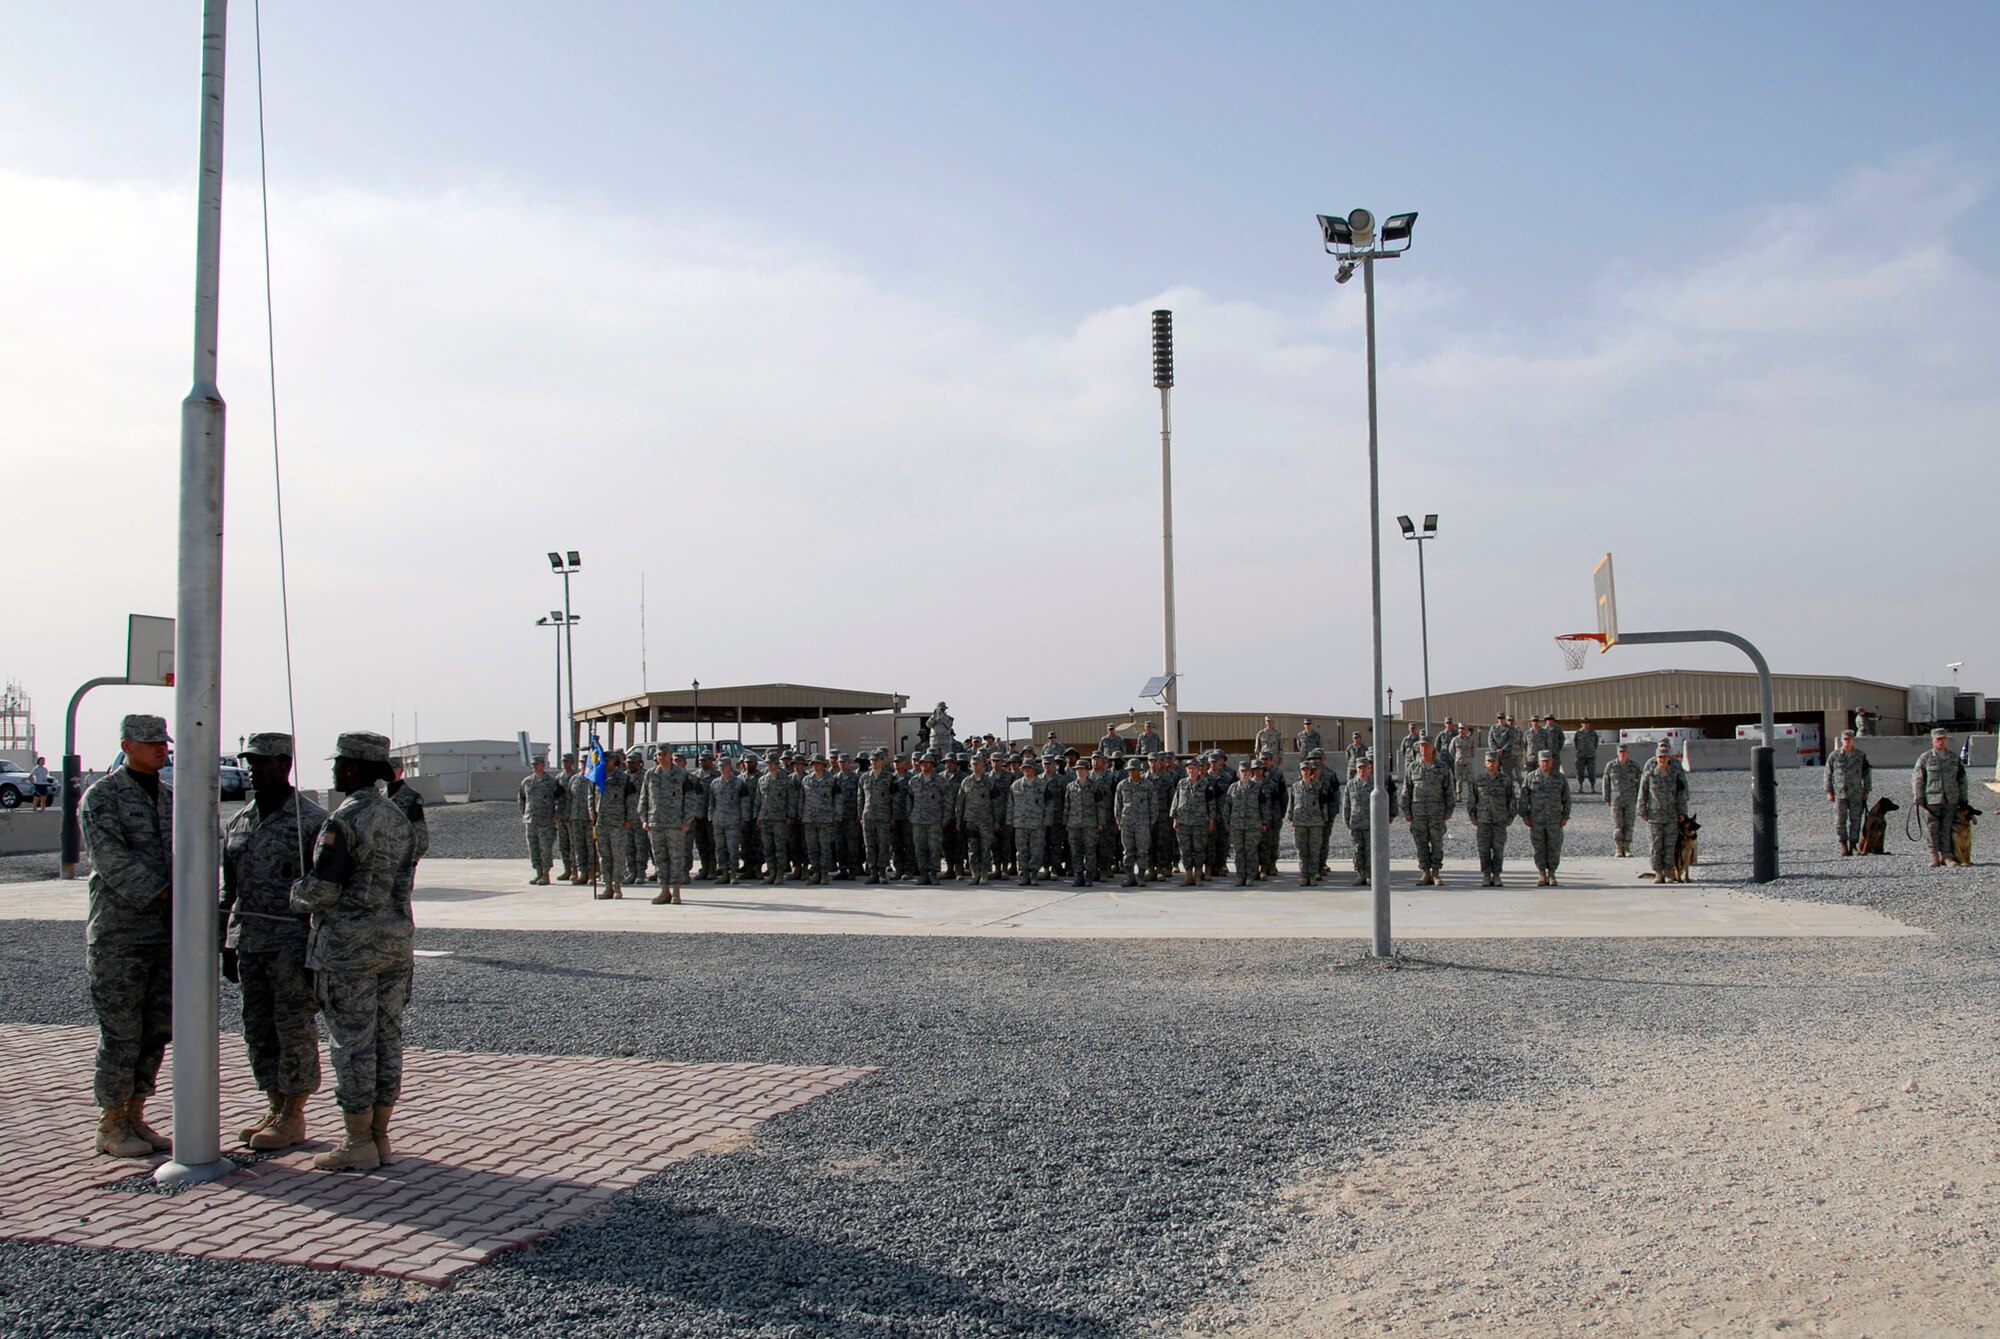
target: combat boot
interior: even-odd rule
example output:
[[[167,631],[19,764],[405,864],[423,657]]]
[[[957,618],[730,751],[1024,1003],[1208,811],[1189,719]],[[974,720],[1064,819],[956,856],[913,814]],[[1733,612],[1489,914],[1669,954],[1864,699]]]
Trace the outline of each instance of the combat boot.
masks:
[[[167,1151],[171,1149],[171,1141],[150,1126],[144,1119],[143,1108],[147,1097],[135,1093],[128,1103],[126,1109],[132,1133],[149,1144],[154,1151]]]
[[[277,1095],[281,1104],[278,1114],[267,1127],[246,1141],[253,1150],[277,1150],[291,1147],[304,1141],[306,1136],[305,1109],[309,1094]]]
[[[655,905],[672,904],[673,898],[669,885],[661,882],[658,893],[650,902]]]
[[[1180,886],[1187,887],[1196,886],[1197,880],[1193,872],[1189,872],[1181,881]]]
[[[258,1133],[268,1128],[277,1121],[284,1108],[285,1095],[278,1090],[267,1090],[265,1094],[268,1104],[267,1109],[255,1123],[240,1130],[238,1136],[240,1142],[249,1145]]]
[[[388,1136],[390,1121],[393,1111],[393,1105],[375,1105],[372,1111],[372,1130],[379,1166],[390,1166],[393,1160],[392,1149]]]
[[[380,1166],[379,1153],[373,1137],[373,1111],[351,1112],[341,1111],[345,1135],[342,1145],[313,1157],[312,1165],[321,1171],[373,1170]]]
[[[150,1156],[154,1151],[152,1145],[133,1131],[128,1114],[128,1103],[117,1107],[103,1107],[96,1132],[95,1147],[97,1152],[120,1158],[142,1158]]]
[[[551,881],[545,872],[538,871],[535,877],[531,878],[528,882],[529,886],[547,886]]]
[[[671,888],[671,898],[672,904],[679,905],[682,903],[682,893],[681,886],[677,884]]]

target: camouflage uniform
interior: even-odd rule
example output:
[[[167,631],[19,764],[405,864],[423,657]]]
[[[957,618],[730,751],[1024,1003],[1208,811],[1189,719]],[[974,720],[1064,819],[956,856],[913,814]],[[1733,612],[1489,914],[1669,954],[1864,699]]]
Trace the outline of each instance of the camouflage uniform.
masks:
[[[1580,727],[1571,740],[1575,755],[1577,778],[1580,787],[1587,787],[1592,794],[1597,790],[1598,772],[1596,759],[1600,743],[1599,733],[1595,728],[1587,726]]]
[[[1845,856],[1859,844],[1872,784],[1872,767],[1866,755],[1858,750],[1843,750],[1837,747],[1827,758],[1825,764],[1825,789],[1835,811],[1837,840]]]
[[[870,884],[880,884],[888,875],[894,835],[895,777],[886,764],[878,770],[872,767],[860,777],[859,792]]]
[[[1282,734],[1273,726],[1268,726],[1259,730],[1254,738],[1252,751],[1254,755],[1261,756],[1268,754],[1272,760],[1275,769],[1282,766],[1284,754]]]
[[[566,783],[566,793],[572,838],[575,847],[577,882],[593,882],[597,873],[597,845],[593,828],[595,785],[580,768]]]
[[[652,768],[645,767],[639,751],[628,752],[627,779],[630,786],[633,806],[633,819],[627,831],[626,858],[627,877],[636,882],[645,882],[651,855],[650,840],[641,825],[637,801]]]
[[[1246,885],[1259,876],[1263,830],[1266,820],[1266,803],[1261,778],[1251,778],[1248,767],[1229,789],[1227,795],[1228,826],[1236,855],[1239,885]]]
[[[1009,816],[1014,835],[1015,855],[1020,884],[1031,887],[1045,857],[1046,821],[1048,802],[1047,791],[1039,773],[1028,771],[1025,763],[1023,774],[1009,786]]]
[[[1072,861],[1072,877],[1077,886],[1087,886],[1091,881],[1097,841],[1102,823],[1099,807],[1099,792],[1094,780],[1084,768],[1077,766],[1065,788],[1064,815]]]
[[[1117,785],[1114,795],[1114,811],[1121,838],[1121,867],[1127,887],[1145,881],[1148,872],[1152,829],[1155,814],[1156,794],[1152,781],[1134,765],[1128,768],[1127,778]]]
[[[555,823],[556,812],[563,799],[562,784],[545,770],[541,776],[529,775],[523,779],[519,788],[519,800],[530,859],[539,882],[546,883],[556,855],[557,839]]]
[[[835,775],[836,813],[834,838],[837,878],[850,879],[858,876],[864,863],[859,812],[859,777],[848,757],[842,755],[837,758]]]
[[[1150,866],[1157,878],[1173,871],[1178,862],[1178,846],[1171,813],[1177,788],[1184,773],[1177,760],[1159,759],[1147,778],[1154,790],[1154,815],[1149,854]]]
[[[291,891],[291,909],[313,915],[307,964],[316,972],[318,997],[328,1027],[338,1109],[351,1114],[395,1105],[400,1093],[403,1056],[403,1016],[411,988],[414,931],[409,898],[416,859],[414,831],[394,803],[370,787],[350,794],[327,819],[316,846],[312,868]]]
[[[1496,886],[1503,872],[1509,825],[1517,815],[1519,800],[1517,783],[1511,772],[1502,765],[1493,772],[1483,769],[1471,778],[1466,791],[1467,816],[1476,826],[1476,842],[1483,883],[1488,886]],[[1502,760],[1495,754],[1496,764]]]
[[[1139,737],[1137,744],[1137,752],[1139,757],[1149,757],[1163,750],[1165,746],[1159,735],[1151,724],[1147,724]]]
[[[1502,756],[1502,771],[1518,771],[1518,751],[1521,741],[1518,727],[1497,719],[1488,734],[1488,746],[1490,750],[1499,752]]]
[[[1309,757],[1313,751],[1324,747],[1322,736],[1320,731],[1307,724],[1294,739],[1295,750],[1301,759]]]
[[[235,951],[242,998],[243,1035],[252,1073],[259,1091],[297,1097],[318,1091],[321,1079],[313,977],[307,966],[309,922],[291,908],[290,891],[303,873],[301,852],[312,848],[328,816],[324,809],[292,789],[279,806],[267,815],[254,799],[234,816],[225,830],[222,857],[223,907],[226,917],[228,946]]]
[[[1108,758],[1114,755],[1122,754],[1124,750],[1124,745],[1121,738],[1107,728],[1107,732],[1096,744],[1096,754]]]
[[[768,867],[764,878],[775,885],[783,883],[787,868],[795,780],[774,761],[756,781],[756,796],[758,831]]]
[[[1687,813],[1688,784],[1685,772],[1669,759],[1665,772],[1659,771],[1658,762],[1644,769],[1639,788],[1639,816],[1651,825],[1651,860],[1654,873],[1663,873],[1672,865],[1678,845],[1678,819]]]
[[[1421,746],[1425,741],[1419,725],[1411,723],[1405,737],[1398,742],[1395,771],[1391,779],[1399,783],[1421,759]]]
[[[1628,758],[1615,760],[1604,768],[1603,791],[1605,804],[1613,810],[1614,838],[1616,854],[1623,857],[1628,854],[1636,815],[1641,778],[1641,764]]]
[[[1108,878],[1119,868],[1122,854],[1122,836],[1116,820],[1116,790],[1123,779],[1122,760],[1114,767],[1108,756],[1100,770],[1095,759],[1090,775],[1097,794],[1097,809],[1100,819],[1098,836],[1095,844],[1093,877]]]
[[[1328,818],[1326,793],[1319,779],[1305,777],[1303,767],[1301,778],[1290,786],[1288,809],[1297,845],[1301,883],[1308,886],[1314,883],[1324,862]]]
[[[1374,783],[1379,779],[1371,774],[1365,786],[1358,775],[1349,785],[1343,804],[1344,817],[1354,846],[1354,866],[1359,884],[1368,882],[1371,877],[1370,849],[1372,820],[1371,808]],[[1396,790],[1392,787],[1386,791],[1389,818],[1392,822],[1397,814]]]
[[[1367,744],[1357,741],[1351,741],[1344,751],[1346,760],[1345,775],[1350,782],[1356,773],[1360,760],[1370,752]]]
[[[705,807],[713,846],[717,881],[734,882],[738,877],[738,866],[742,856],[742,834],[749,815],[748,790],[744,779],[735,775],[733,763],[727,775],[718,772],[706,785]]]
[[[994,839],[998,823],[999,785],[981,762],[980,771],[963,779],[958,788],[954,802],[955,819],[963,835],[968,871],[974,883],[984,883],[993,873]]]
[[[697,769],[694,778],[704,792],[690,834],[700,862],[699,878],[704,880],[718,878],[726,880],[736,873],[736,862],[740,857],[740,839],[731,845],[738,848],[736,855],[718,871],[714,830],[707,801],[707,791],[719,778],[720,774],[711,758],[704,754],[697,761]]]
[[[1169,816],[1175,828],[1187,874],[1185,882],[1198,882],[1206,871],[1209,862],[1208,843],[1214,826],[1209,776],[1184,775],[1176,785]]]
[[[1967,792],[1964,762],[1948,748],[1942,751],[1933,748],[1920,755],[1912,769],[1912,799],[1925,813],[1933,866],[1952,860],[1954,853],[1951,836],[1959,806],[1964,803]]]
[[[966,854],[964,833],[957,817],[957,802],[958,792],[966,776],[959,761],[959,756],[955,754],[946,760],[944,770],[937,774],[943,793],[943,855],[946,878],[956,878],[964,874]]]
[[[1226,875],[1230,850],[1229,795],[1238,775],[1229,765],[1226,757],[1217,751],[1212,755],[1213,767],[1205,779],[1208,789],[1210,814],[1215,821],[1210,834],[1208,872],[1212,876]]]
[[[553,818],[564,879],[572,878],[576,869],[576,845],[572,830],[570,788],[576,776],[573,763],[565,760],[562,771],[551,775],[556,783],[554,814]]]
[[[1456,808],[1457,782],[1451,764],[1435,759],[1425,763],[1420,757],[1407,768],[1402,784],[1402,809],[1408,817],[1419,868],[1426,876],[1419,881],[1435,884],[1442,866],[1447,825]]]
[[[1561,859],[1564,837],[1564,826],[1571,816],[1572,796],[1568,778],[1553,766],[1546,774],[1538,769],[1530,773],[1520,790],[1516,809],[1528,826],[1532,853],[1538,871],[1552,884]],[[1554,751],[1548,750],[1554,763]]]
[[[414,849],[413,861],[425,858],[428,850],[428,826],[422,799],[414,787],[401,779],[391,780],[387,787],[386,796],[412,826]]]
[[[597,842],[597,851],[604,881],[603,897],[621,896],[626,873],[626,858],[629,846],[628,832],[634,824],[636,791],[625,768],[620,763],[608,762],[603,788],[592,786],[591,807]]]
[[[1450,761],[1462,801],[1469,802],[1469,788],[1482,768],[1478,766],[1480,760],[1473,736],[1468,729],[1462,729],[1450,740],[1448,749],[1440,749],[1439,756]]]
[[[655,766],[646,773],[637,798],[637,813],[640,829],[650,848],[657,881],[662,892],[670,894],[681,886],[688,868],[688,831],[702,798],[699,787],[693,784],[685,771],[670,764]]]
[[[78,820],[92,870],[88,884],[87,957],[91,999],[100,1029],[94,1064],[94,1095],[99,1108],[113,1109],[156,1091],[158,1070],[171,1035],[171,976],[172,788],[152,774],[150,786],[122,765],[92,785],[81,798]]]

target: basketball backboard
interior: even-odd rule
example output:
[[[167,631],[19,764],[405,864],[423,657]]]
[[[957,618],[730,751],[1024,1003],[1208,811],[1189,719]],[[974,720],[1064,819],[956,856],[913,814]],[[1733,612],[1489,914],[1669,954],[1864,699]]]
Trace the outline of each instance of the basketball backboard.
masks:
[[[1600,651],[1609,651],[1618,639],[1612,556],[1608,551],[1595,567],[1593,575],[1597,615],[1597,630],[1602,636]]]
[[[175,666],[175,619],[165,617],[128,615],[128,662],[126,679],[130,685],[173,687]]]

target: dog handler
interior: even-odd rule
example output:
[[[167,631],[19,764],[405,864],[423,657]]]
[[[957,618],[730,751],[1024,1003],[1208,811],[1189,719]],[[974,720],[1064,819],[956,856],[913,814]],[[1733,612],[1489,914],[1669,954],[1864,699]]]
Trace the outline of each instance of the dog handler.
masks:
[[[1644,772],[1639,791],[1639,817],[1651,825],[1651,862],[1654,873],[1662,882],[1675,862],[1679,837],[1679,820],[1687,813],[1688,784],[1685,772],[1674,764],[1670,744],[1662,739],[1656,748],[1655,767]]]
[[[1966,800],[1966,775],[1963,761],[1950,751],[1948,732],[1941,727],[1931,730],[1931,750],[1919,757],[1912,770],[1912,799],[1925,813],[1931,845],[1930,867],[1946,866],[1952,852],[1952,832],[1960,805]]]
[[[1841,733],[1836,751],[1829,756],[1825,764],[1825,782],[1828,802],[1834,803],[1838,841],[1843,857],[1854,854],[1860,843],[1872,782],[1870,761],[1855,745],[1855,731],[1847,729]]]

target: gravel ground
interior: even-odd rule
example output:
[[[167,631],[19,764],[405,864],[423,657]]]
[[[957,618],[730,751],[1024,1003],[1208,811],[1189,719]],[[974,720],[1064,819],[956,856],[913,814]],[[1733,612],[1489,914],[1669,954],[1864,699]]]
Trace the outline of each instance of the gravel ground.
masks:
[[[1687,1284],[1691,1274],[1764,1280],[1731,1295],[1794,1326],[1863,1313],[1770,1260],[1813,1257],[1812,1238],[1867,1219],[1842,1242],[1859,1270],[1898,1261],[1937,1290],[1989,1288],[1995,1271],[1994,1015],[2000,888],[1994,865],[1932,872],[1894,827],[1890,857],[1829,860],[1830,825],[1813,776],[1783,775],[1785,896],[1865,903],[1936,933],[1906,940],[1427,941],[1396,971],[1362,962],[1353,943],[1121,942],[423,932],[421,943],[454,955],[420,960],[412,1044],[473,1049],[880,1066],[882,1072],[762,1127],[744,1149],[673,1166],[580,1223],[439,1293],[341,1274],[0,1243],[0,1330],[31,1334],[512,1332],[556,1324],[575,1335],[1095,1335],[1234,1327],[1251,1333],[1749,1329],[1773,1317],[1735,1315]],[[0,922],[0,1020],[88,1023],[77,926]],[[1748,865],[1745,777],[1695,777],[1707,880],[1739,879]],[[1682,1243],[1734,1202],[1678,1156],[1668,1176],[1645,1151],[1700,1146],[1695,1128],[1738,1152],[1734,1195],[1763,1189],[1763,1208],[1699,1250]],[[433,819],[433,852],[515,855],[475,843],[520,837],[510,805],[447,807]],[[1878,1231],[1868,1186],[1934,1209],[1950,1231]],[[1910,1097],[1934,1084],[1961,1102],[1928,1112],[1942,1130],[1912,1143],[1861,1137],[1917,1121]],[[1853,1137],[1815,1144],[1781,1119],[1739,1120],[1722,1098],[1767,1114],[1809,1112]],[[1586,803],[1571,828],[1572,851],[1609,853],[1604,809]],[[1924,1333],[1951,1333],[1978,1293],[1932,1298]],[[1408,1188],[1398,1212],[1353,1209],[1382,1183]],[[1990,1170],[1982,1181],[1949,1170],[1967,1159]],[[1815,1200],[1851,1218],[1813,1219]]]

